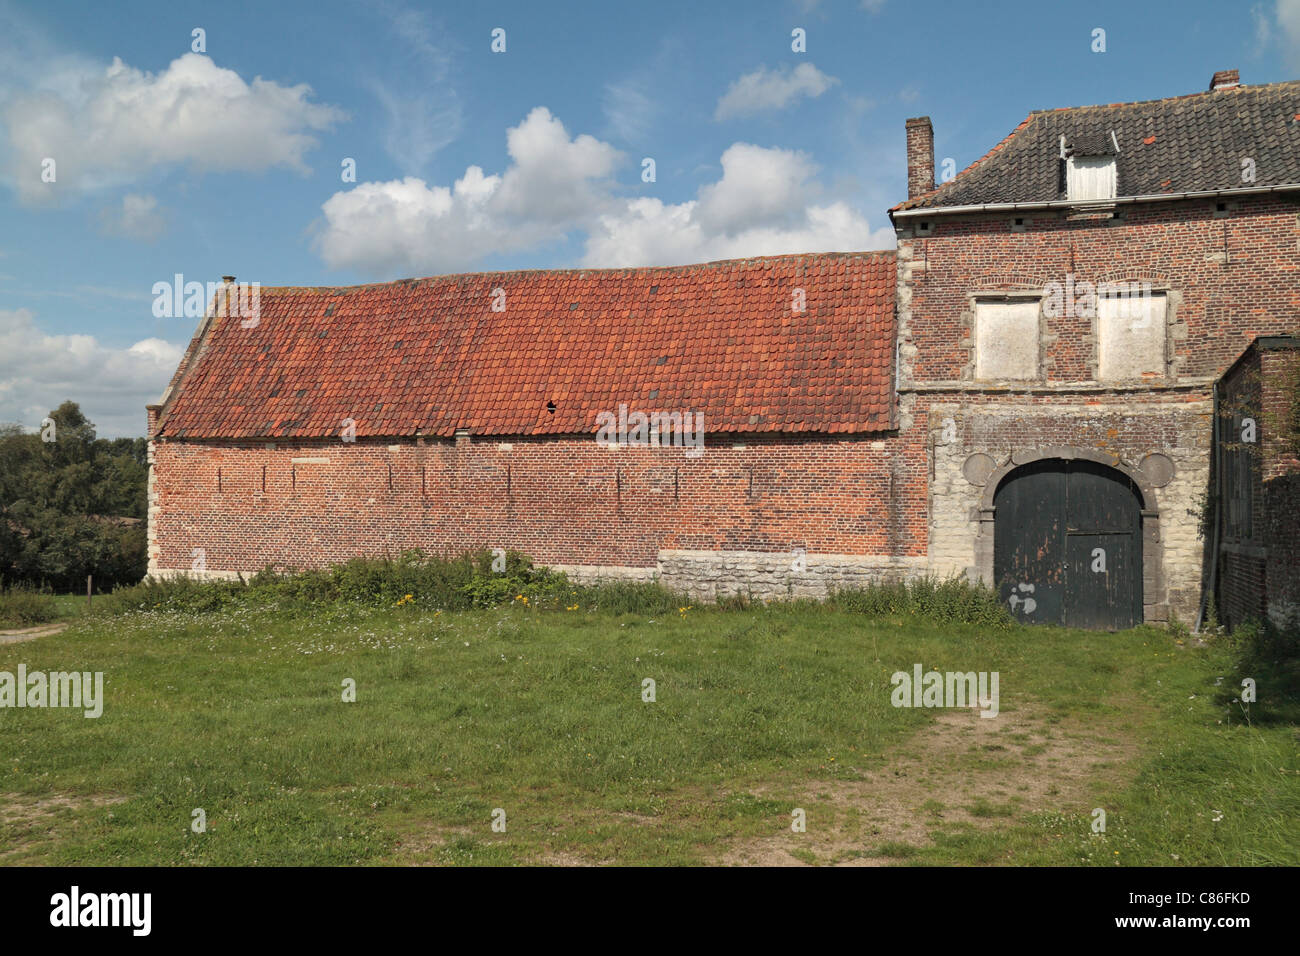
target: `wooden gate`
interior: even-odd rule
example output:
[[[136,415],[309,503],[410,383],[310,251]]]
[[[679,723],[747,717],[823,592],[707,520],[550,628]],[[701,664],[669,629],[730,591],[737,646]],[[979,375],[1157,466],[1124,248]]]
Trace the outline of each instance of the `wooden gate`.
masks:
[[[1001,597],[1018,619],[1027,623],[1046,623],[1096,629],[1123,629],[1141,623],[1143,611],[1141,509],[1139,493],[1127,475],[1088,461],[1047,459],[1017,468],[1002,482],[995,495],[994,572]]]

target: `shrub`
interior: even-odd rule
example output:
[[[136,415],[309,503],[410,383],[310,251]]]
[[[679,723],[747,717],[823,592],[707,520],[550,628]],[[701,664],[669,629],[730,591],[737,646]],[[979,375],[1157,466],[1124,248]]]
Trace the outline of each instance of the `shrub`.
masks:
[[[658,615],[670,613],[692,602],[688,597],[668,590],[657,582],[640,582],[618,581],[601,583],[572,588],[571,592],[574,602],[584,607],[593,607],[616,614],[624,613]]]
[[[830,602],[839,608],[872,617],[908,617],[943,624],[973,624],[1002,629],[1011,626],[1013,619],[993,589],[970,583],[960,576],[942,580],[926,576],[909,581],[881,582],[863,587],[835,591]]]
[[[1256,722],[1281,721],[1291,723],[1300,722],[1300,627],[1281,628],[1251,620],[1235,629],[1231,637],[1239,649],[1232,685],[1224,690],[1224,697],[1238,697],[1241,692],[1241,680],[1248,677],[1256,682],[1258,697],[1252,719]]]
[[[156,609],[201,612],[219,611],[233,604],[308,606],[346,604],[379,607],[413,606],[430,609],[457,610],[493,607],[518,601],[530,607],[560,610],[574,606],[620,614],[665,615],[695,602],[654,582],[615,581],[585,585],[571,584],[563,573],[536,567],[528,556],[515,551],[506,552],[504,570],[494,570],[494,553],[484,550],[441,559],[416,550],[391,558],[356,558],[327,569],[300,571],[266,568],[246,580],[203,581],[182,577],[154,580],[116,591],[98,605],[102,613]],[[831,604],[873,617],[904,616],[940,623],[1007,627],[1012,619],[993,591],[958,578],[944,581],[924,578],[909,582],[885,583],[834,593]],[[753,600],[743,595],[721,599],[719,608],[743,609],[753,605]]]
[[[25,628],[51,621],[58,617],[57,604],[52,596],[29,588],[21,586],[0,591],[0,627]]]
[[[525,554],[506,552],[504,571],[493,571],[494,555],[489,551],[467,553],[451,558],[438,558],[413,550],[393,558],[355,558],[327,569],[302,571],[267,567],[246,580],[211,581],[179,576],[163,580],[149,579],[136,586],[116,590],[99,606],[104,613],[155,609],[200,612],[218,611],[232,604],[310,606],[345,604],[379,607],[416,606],[424,608],[454,610],[495,606],[525,595],[532,602],[551,600],[555,604],[570,588],[563,574],[535,567]]]

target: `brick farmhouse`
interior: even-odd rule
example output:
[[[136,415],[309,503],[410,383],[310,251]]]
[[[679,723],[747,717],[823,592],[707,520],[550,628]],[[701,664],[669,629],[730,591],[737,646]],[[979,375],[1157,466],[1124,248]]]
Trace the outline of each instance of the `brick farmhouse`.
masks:
[[[475,547],[519,549],[578,578],[654,579],[696,594],[811,595],[883,578],[962,575],[993,584],[1020,618],[1109,628],[1197,613],[1220,558],[1197,525],[1211,482],[1218,380],[1260,336],[1272,342],[1300,332],[1300,82],[1248,86],[1224,70],[1206,92],[1163,100],[1033,112],[985,156],[936,187],[932,124],[927,117],[907,121],[908,199],[889,211],[898,236],[895,250],[791,255],[665,268],[528,271],[436,277],[346,288],[260,288],[253,318],[232,307],[249,289],[230,280],[217,294],[159,404],[150,406],[149,573],[247,574],[266,566],[307,567],[418,548],[441,554]],[[1281,579],[1300,576],[1294,549],[1272,595],[1253,596],[1257,613],[1293,613],[1300,596]],[[1289,474],[1295,462],[1280,453],[1264,477]],[[607,440],[615,419],[629,440]],[[1267,566],[1267,542],[1249,552]]]

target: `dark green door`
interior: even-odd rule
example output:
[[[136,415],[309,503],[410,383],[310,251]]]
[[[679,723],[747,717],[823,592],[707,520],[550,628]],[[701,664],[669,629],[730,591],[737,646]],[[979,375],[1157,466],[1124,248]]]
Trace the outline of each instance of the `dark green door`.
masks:
[[[1120,629],[1134,626],[1142,620],[1141,510],[1137,490],[1124,474],[1089,461],[1043,460],[1015,470],[999,487],[995,496],[994,571],[1000,594],[1017,619],[1030,623],[1050,623],[1097,629]]]

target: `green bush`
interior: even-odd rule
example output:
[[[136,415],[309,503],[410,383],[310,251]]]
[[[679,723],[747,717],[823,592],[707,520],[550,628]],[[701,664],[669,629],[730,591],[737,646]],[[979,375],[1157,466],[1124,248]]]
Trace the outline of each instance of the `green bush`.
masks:
[[[1238,698],[1242,691],[1241,680],[1248,677],[1255,680],[1258,698],[1251,710],[1251,721],[1258,723],[1277,721],[1300,724],[1300,628],[1293,627],[1285,629],[1251,620],[1233,630],[1232,639],[1238,649],[1238,658],[1234,671],[1235,675],[1230,685],[1223,690],[1222,697]]]
[[[942,581],[929,576],[909,581],[888,582],[834,592],[831,599],[832,604],[843,609],[871,617],[905,617],[943,624],[973,624],[1002,629],[1012,626],[1013,619],[993,589],[980,585],[974,585],[959,576]]]
[[[58,617],[57,604],[52,596],[26,587],[17,587],[0,591],[0,627],[25,628],[51,621]]]
[[[161,580],[149,579],[136,586],[118,589],[99,605],[102,612],[169,610],[200,612],[218,611],[233,604],[308,606],[347,604],[374,607],[413,606],[432,609],[458,610],[495,606],[526,596],[530,603],[557,603],[572,590],[563,574],[535,567],[525,554],[506,552],[504,571],[493,571],[494,555],[488,550],[449,558],[437,558],[414,549],[396,558],[355,558],[327,569],[298,571],[267,567],[245,580],[207,581],[181,576]]]
[[[154,580],[118,590],[98,605],[103,613],[160,609],[199,612],[219,611],[233,604],[308,606],[346,604],[373,607],[413,607],[446,610],[495,607],[516,602],[527,607],[557,610],[574,607],[629,614],[664,615],[694,604],[693,600],[653,582],[609,582],[586,585],[571,584],[564,574],[535,566],[529,556],[514,551],[506,552],[504,570],[494,570],[494,553],[484,550],[441,559],[417,551],[408,551],[396,559],[356,558],[327,569],[300,571],[266,568],[246,580],[202,581],[182,577]],[[909,582],[888,583],[834,593],[831,601],[836,607],[873,617],[906,617],[940,623],[1009,627],[1013,620],[993,591],[956,578],[944,581],[924,578]],[[744,595],[724,598],[718,607],[743,610],[756,602]]]

